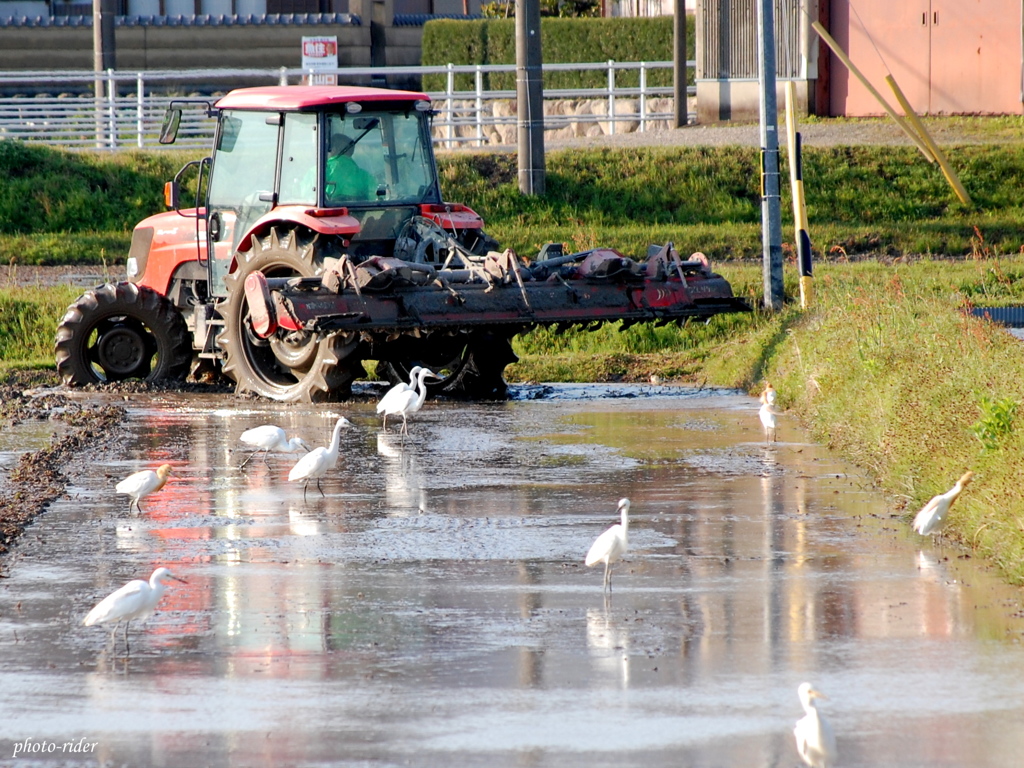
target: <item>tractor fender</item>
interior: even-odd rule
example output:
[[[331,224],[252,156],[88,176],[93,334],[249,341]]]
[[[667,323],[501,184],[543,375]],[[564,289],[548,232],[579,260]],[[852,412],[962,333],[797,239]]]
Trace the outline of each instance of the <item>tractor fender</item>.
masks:
[[[285,205],[274,208],[258,220],[244,233],[238,242],[238,252],[246,252],[251,249],[253,235],[258,239],[266,236],[273,227],[282,230],[301,226],[311,231],[325,235],[346,237],[357,234],[361,227],[359,221],[348,213],[348,208],[319,208],[306,205]]]
[[[481,216],[467,206],[454,203],[443,203],[441,204],[421,204],[420,209],[420,215],[433,221],[445,229],[450,230],[481,229],[485,224]]]

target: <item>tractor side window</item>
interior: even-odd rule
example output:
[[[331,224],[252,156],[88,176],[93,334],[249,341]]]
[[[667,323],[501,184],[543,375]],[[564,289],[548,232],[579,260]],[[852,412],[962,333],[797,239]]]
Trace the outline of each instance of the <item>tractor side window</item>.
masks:
[[[267,123],[269,113],[234,111],[222,115],[217,146],[215,150],[208,193],[208,236],[214,257],[211,263],[212,288],[218,296],[223,289],[223,278],[228,272],[234,253],[243,237],[256,221],[272,209],[279,125]]]
[[[316,114],[288,113],[285,117],[279,203],[316,205],[316,163],[318,135]]]
[[[392,130],[389,140],[386,154],[388,170],[392,178],[391,184],[396,198],[404,201],[415,202],[429,202],[425,198],[434,187],[434,173],[429,151],[425,149],[423,124],[419,113],[413,113],[406,115],[395,115],[391,122]]]

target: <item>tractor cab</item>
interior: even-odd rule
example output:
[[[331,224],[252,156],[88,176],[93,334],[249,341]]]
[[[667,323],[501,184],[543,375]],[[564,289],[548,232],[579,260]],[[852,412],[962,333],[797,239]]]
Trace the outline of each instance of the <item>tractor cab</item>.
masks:
[[[304,226],[309,230],[341,236],[344,252],[356,263],[372,256],[395,256],[395,246],[408,222],[426,211],[443,208],[430,135],[431,104],[426,94],[369,87],[291,87],[244,88],[227,94],[215,104],[218,122],[204,205],[196,205],[197,214],[206,221],[206,252],[214,256],[209,261],[209,288],[212,298],[226,295],[225,278],[234,268],[237,253],[249,250],[252,236],[259,238],[274,226]],[[483,225],[474,214],[475,229]]]

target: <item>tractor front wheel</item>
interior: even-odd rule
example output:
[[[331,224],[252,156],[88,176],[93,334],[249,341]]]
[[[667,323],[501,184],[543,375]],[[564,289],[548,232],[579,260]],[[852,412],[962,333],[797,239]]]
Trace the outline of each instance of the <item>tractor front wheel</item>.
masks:
[[[187,375],[192,357],[191,341],[184,317],[170,301],[151,289],[127,282],[99,286],[87,292],[68,308],[57,329],[55,351],[57,370],[66,385],[83,385],[142,378],[148,382],[160,380],[182,380]]]
[[[229,295],[219,309],[225,324],[217,342],[226,355],[222,371],[236,382],[236,393],[252,392],[264,397],[285,402],[323,402],[343,399],[350,394],[352,381],[363,372],[356,353],[359,343],[358,337],[335,333],[324,336],[311,332],[279,329],[268,338],[261,338],[253,331],[248,304],[243,287],[247,275],[259,270],[267,277],[313,276],[320,271],[321,261],[316,252],[314,238],[290,230],[280,235],[273,229],[267,237],[255,241],[250,251],[238,254],[238,267],[224,281]]]

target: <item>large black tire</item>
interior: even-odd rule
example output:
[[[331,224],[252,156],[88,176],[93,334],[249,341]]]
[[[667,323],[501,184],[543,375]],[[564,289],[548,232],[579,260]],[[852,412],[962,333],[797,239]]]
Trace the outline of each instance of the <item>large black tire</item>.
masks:
[[[191,340],[184,318],[170,301],[151,289],[128,282],[102,285],[87,292],[68,308],[57,329],[55,351],[57,369],[65,384],[83,385],[142,378],[148,382],[163,380],[183,380],[188,372],[192,357]]]
[[[238,254],[238,267],[224,280],[229,295],[219,309],[225,325],[216,342],[225,353],[223,372],[236,382],[236,393],[252,392],[264,397],[285,402],[322,402],[342,400],[350,395],[352,381],[364,372],[356,354],[359,344],[358,335],[331,334],[321,338],[314,333],[279,330],[268,339],[261,339],[253,333],[243,287],[246,276],[258,270],[268,277],[312,276],[321,271],[322,261],[316,247],[316,237],[289,231],[279,234],[274,229],[266,238],[255,240],[248,252]]]
[[[459,399],[486,400],[504,399],[507,395],[507,385],[503,378],[503,371],[508,364],[519,361],[512,348],[510,336],[498,332],[478,330],[472,333],[434,339],[427,341],[410,337],[404,341],[404,350],[393,349],[394,357],[378,364],[378,373],[391,382],[409,381],[409,371],[415,366],[427,367],[441,376],[441,380],[427,381],[428,396],[442,395]]]

